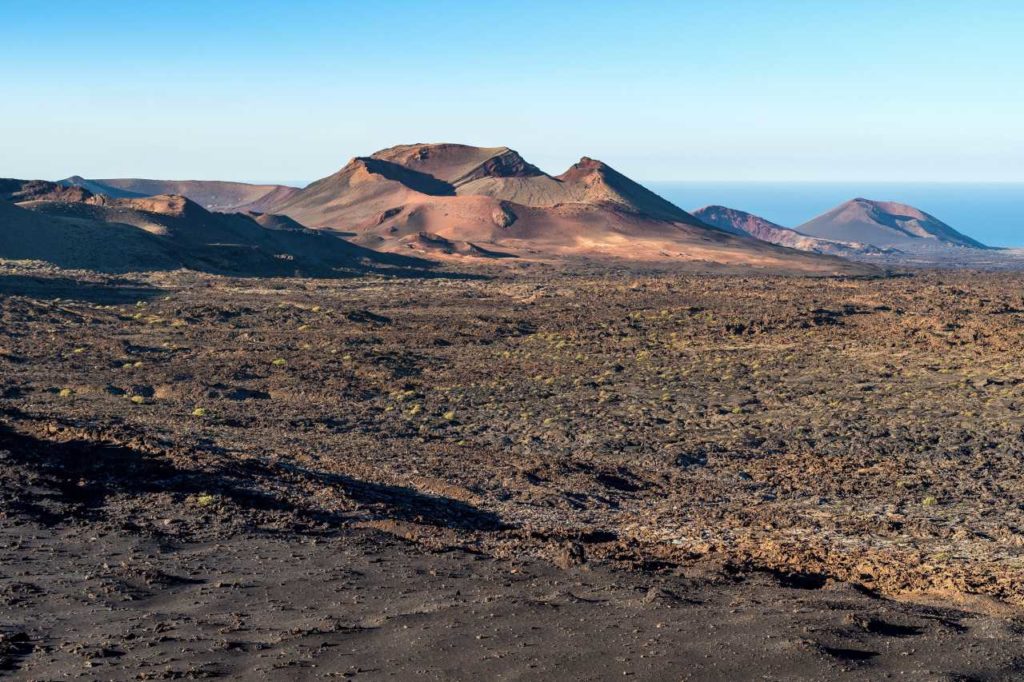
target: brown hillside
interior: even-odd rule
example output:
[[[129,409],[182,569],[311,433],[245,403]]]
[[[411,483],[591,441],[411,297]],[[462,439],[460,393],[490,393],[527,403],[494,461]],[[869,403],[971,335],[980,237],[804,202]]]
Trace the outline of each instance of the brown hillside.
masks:
[[[548,175],[506,147],[481,148],[454,144],[418,144],[393,147],[352,161],[333,175],[316,182],[268,210],[286,215],[305,225],[352,233],[355,241],[378,250],[401,253],[420,252],[441,257],[497,255],[539,259],[569,256],[608,257],[650,261],[679,260],[819,273],[864,273],[870,269],[841,261],[814,256],[731,234],[707,225],[603,163],[586,157],[558,177]]]
[[[213,213],[182,196],[165,195],[152,197],[113,199],[102,196],[91,197],[84,202],[31,201],[16,205],[3,202],[0,218],[0,258],[28,258],[48,261],[58,265],[114,272],[141,270],[185,268],[221,273],[257,276],[277,276],[301,273],[310,276],[327,276],[379,266],[427,266],[423,261],[377,253],[332,234],[280,227],[295,223],[286,217],[262,216],[260,221],[250,215]],[[262,222],[275,225],[268,229]]]

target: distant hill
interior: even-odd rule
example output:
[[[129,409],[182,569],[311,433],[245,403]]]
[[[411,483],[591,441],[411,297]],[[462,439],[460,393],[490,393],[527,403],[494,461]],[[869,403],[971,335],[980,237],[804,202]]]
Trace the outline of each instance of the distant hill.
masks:
[[[797,231],[812,236],[828,239],[872,244],[879,247],[893,247],[901,250],[942,247],[957,247],[983,249],[988,247],[962,234],[933,216],[913,207],[893,202],[874,201],[857,197],[797,227]]]
[[[267,229],[284,230],[303,232],[314,232],[296,221],[286,216],[277,214],[262,213],[253,211],[249,211],[244,214]]]
[[[186,197],[177,195],[119,198],[91,194],[88,189],[38,181],[0,180],[0,196],[21,198],[16,204],[0,198],[0,258],[43,260],[64,267],[120,272],[185,268],[225,274],[252,276],[330,276],[352,274],[378,268],[427,268],[431,264],[418,258],[379,253],[354,244],[332,234],[306,230],[287,217],[262,214],[229,214],[210,212]]]
[[[94,195],[90,190],[77,186],[69,186],[42,180],[25,180],[6,178],[0,178],[0,200],[16,203],[23,201],[37,200],[76,201],[83,201]]]
[[[697,209],[692,215],[709,224],[731,232],[749,235],[763,241],[803,251],[846,257],[878,255],[885,253],[892,253],[893,249],[883,249],[869,244],[825,239],[809,236],[792,229],[781,226],[756,215],[722,206],[713,205]]]
[[[866,272],[865,266],[783,248],[713,228],[601,162],[585,157],[561,175],[550,176],[507,147],[478,147],[448,143],[400,145],[355,158],[335,173],[267,207],[266,211],[287,215],[305,226],[350,232],[354,241],[378,250],[404,253],[415,252],[436,256],[511,257],[542,259],[568,256],[609,257],[653,261],[680,261],[817,273]]]
[[[115,198],[126,198],[162,195],[176,195],[185,196],[208,210],[221,212],[264,211],[271,205],[282,201],[299,189],[280,185],[257,185],[233,182],[188,180],[182,181],[127,178],[115,179],[86,179],[79,176],[73,176],[58,182],[63,185],[83,187],[94,194],[101,194]]]
[[[86,179],[80,176],[74,176],[58,181],[57,184],[68,187],[76,187],[84,189],[93,194],[102,194],[114,198],[127,198],[151,196],[152,195],[141,192],[136,192],[121,188],[112,184],[105,184],[106,181]],[[156,194],[161,194],[164,192],[156,192]],[[139,182],[137,181],[124,181],[127,182]]]
[[[0,199],[0,258],[42,260],[65,268],[117,272],[175,269],[183,265],[181,259],[174,254],[171,246],[152,235],[127,225],[105,223],[74,215],[56,216],[37,213]]]

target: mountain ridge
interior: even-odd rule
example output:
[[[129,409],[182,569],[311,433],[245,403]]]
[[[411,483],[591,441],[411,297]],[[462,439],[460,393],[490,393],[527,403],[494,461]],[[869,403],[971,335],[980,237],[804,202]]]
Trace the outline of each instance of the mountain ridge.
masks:
[[[877,255],[892,253],[894,249],[883,249],[873,245],[856,242],[839,241],[806,235],[796,230],[779,225],[760,216],[736,209],[718,205],[709,205],[696,210],[692,214],[711,225],[749,235],[758,239],[782,246],[810,252],[846,257]]]
[[[350,161],[338,171],[307,186],[266,210],[287,216],[309,227],[343,232],[356,242],[381,251],[417,252],[440,257],[456,256],[541,258],[573,256],[625,258],[635,260],[675,260],[823,272],[864,272],[863,267],[779,247],[725,231],[703,222],[604,163],[586,156],[557,177],[544,172],[509,147],[486,147],[443,143],[398,145]]]

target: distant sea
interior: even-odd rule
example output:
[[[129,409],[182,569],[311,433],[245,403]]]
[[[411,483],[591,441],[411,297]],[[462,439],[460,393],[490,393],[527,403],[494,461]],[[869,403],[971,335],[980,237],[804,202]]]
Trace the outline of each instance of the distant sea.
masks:
[[[931,214],[961,232],[990,246],[1024,247],[1024,183],[987,184],[973,183],[862,183],[688,182],[663,182],[649,181],[646,186],[688,212],[709,204],[717,204],[753,213],[787,227],[795,227],[847,200],[857,197],[908,204]]]

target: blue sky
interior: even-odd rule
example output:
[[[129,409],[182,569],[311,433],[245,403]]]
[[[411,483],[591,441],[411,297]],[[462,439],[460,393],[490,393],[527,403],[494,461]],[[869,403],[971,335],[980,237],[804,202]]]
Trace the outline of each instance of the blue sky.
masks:
[[[349,158],[397,143],[435,140],[511,146],[548,171],[559,172],[584,154],[602,159],[630,175],[644,180],[721,180],[1024,181],[1024,2],[986,0],[630,2],[595,0],[575,2],[316,2],[308,1],[102,2],[0,0],[0,57],[5,68],[0,105],[0,176],[57,178],[76,173],[93,177],[130,176],[302,182],[333,172]]]

